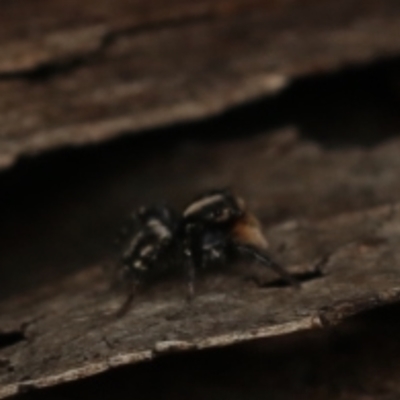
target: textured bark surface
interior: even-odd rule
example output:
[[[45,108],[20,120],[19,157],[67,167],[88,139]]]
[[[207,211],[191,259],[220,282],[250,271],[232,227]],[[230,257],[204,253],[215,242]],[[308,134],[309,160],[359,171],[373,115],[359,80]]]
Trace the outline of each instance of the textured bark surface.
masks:
[[[9,166],[21,155],[34,154],[52,148],[100,141],[124,133],[211,115],[244,101],[275,92],[297,77],[395,54],[400,50],[400,7],[397,0],[281,1],[242,0],[195,1],[179,0],[159,3],[127,0],[87,2],[64,0],[21,0],[0,3],[0,42],[2,50],[0,66],[0,169]]]
[[[196,400],[227,398],[238,400],[264,400],[267,392],[269,398],[312,400],[354,400],[377,399],[389,400],[398,398],[400,392],[398,362],[400,351],[399,341],[400,325],[397,316],[400,310],[398,305],[372,311],[351,319],[333,329],[317,330],[255,341],[241,345],[207,351],[183,353],[159,358],[151,363],[143,363],[118,369],[75,382],[15,396],[21,400],[59,400],[96,398],[104,400],[121,399],[155,400],[161,397],[180,400],[189,398]]]
[[[400,39],[400,3],[396,0],[295,0],[289,1],[241,0],[145,2],[137,1],[14,0],[0,3],[0,169],[5,169],[21,158],[21,162],[0,175],[0,398],[125,398],[190,398],[263,398],[347,399],[394,398],[398,393],[398,306],[379,307],[400,301],[400,176],[399,59]],[[215,275],[198,282],[196,302],[190,308],[184,303],[185,286],[183,281],[165,282],[140,295],[127,315],[117,320],[113,314],[123,300],[123,293],[110,291],[108,267],[115,266],[114,236],[128,212],[140,205],[164,200],[179,208],[197,192],[218,186],[233,186],[262,220],[275,257],[303,282],[301,291],[284,285],[272,272],[247,265],[226,275]],[[211,116],[249,100],[281,91],[278,95],[234,109],[222,118],[176,125],[187,120]],[[101,142],[119,135],[120,139],[101,145],[54,151],[40,157],[23,157],[58,148]],[[244,278],[243,272],[255,274],[263,283],[261,288]],[[363,63],[386,58],[385,62],[363,69]],[[294,126],[271,135],[271,127]],[[332,72],[351,64],[349,72]],[[172,128],[142,131],[170,124]],[[377,308],[370,316],[358,316]]]
[[[290,288],[255,288],[249,285],[228,286],[229,279],[216,283],[198,296],[194,305],[189,309],[182,301],[182,290],[154,290],[153,297],[146,294],[136,302],[130,313],[122,319],[114,321],[111,316],[119,304],[115,299],[105,295],[98,280],[98,271],[87,271],[52,288],[50,292],[20,300],[16,303],[3,303],[1,324],[4,335],[22,331],[23,340],[2,350],[1,354],[4,371],[1,380],[0,396],[4,397],[30,389],[50,386],[79,379],[123,365],[151,359],[161,354],[226,345],[252,339],[274,336],[332,325],[349,316],[400,299],[399,246],[400,207],[392,206],[346,215],[314,224],[310,223],[279,225],[269,232],[287,247],[285,258],[294,260],[289,265],[299,272],[316,263],[323,277],[304,282],[301,291]],[[323,248],[330,249],[329,255],[321,260],[316,259]],[[304,242],[319,243],[319,247],[310,249]]]
[[[248,340],[331,326],[345,318],[371,308],[398,301],[400,296],[400,205],[396,203],[400,186],[399,161],[400,141],[395,139],[371,149],[324,150],[314,143],[299,139],[292,129],[275,134],[220,142],[192,143],[153,153],[153,158],[133,159],[127,150],[127,160],[122,160],[120,148],[114,169],[110,157],[104,181],[91,182],[89,170],[82,177],[85,187],[77,179],[72,182],[74,198],[79,193],[80,200],[74,205],[66,195],[72,189],[63,181],[55,200],[36,216],[14,214],[4,225],[30,236],[30,244],[20,253],[14,252],[19,240],[27,243],[23,237],[14,237],[2,250],[2,265],[10,271],[26,257],[34,271],[50,271],[51,267],[61,267],[63,261],[70,266],[87,266],[81,273],[56,281],[46,287],[0,303],[0,323],[3,346],[0,352],[2,373],[0,395],[4,397],[38,387],[50,386],[96,374],[126,364],[132,364],[170,352],[221,346]],[[191,309],[184,304],[184,286],[182,282],[166,282],[141,295],[128,315],[117,321],[111,317],[123,298],[110,290],[100,265],[110,262],[112,254],[108,229],[135,204],[156,200],[163,195],[179,207],[191,194],[208,187],[233,183],[266,225],[273,254],[304,282],[300,291],[283,285],[268,271],[253,269],[266,284],[261,288],[243,280],[242,274],[212,277],[198,283],[198,295]],[[102,173],[98,168],[104,158],[92,159],[95,177]],[[41,224],[33,224],[29,218],[39,218]],[[43,190],[43,197],[55,188],[47,188]],[[138,167],[140,174],[133,173]]]

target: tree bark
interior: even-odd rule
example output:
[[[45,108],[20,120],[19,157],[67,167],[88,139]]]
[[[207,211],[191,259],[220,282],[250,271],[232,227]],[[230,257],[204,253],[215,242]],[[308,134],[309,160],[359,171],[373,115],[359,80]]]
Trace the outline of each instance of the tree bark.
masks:
[[[400,144],[398,140],[379,146],[375,150],[327,151],[300,140],[289,130],[270,137],[256,137],[229,144],[209,145],[209,164],[196,163],[190,168],[184,157],[193,158],[195,149],[185,146],[165,157],[159,167],[167,171],[169,178],[159,176],[158,184],[171,185],[174,163],[187,166],[185,180],[180,182],[188,193],[194,191],[201,181],[210,183],[209,179],[226,179],[226,173],[233,173],[245,196],[253,190],[257,192],[250,204],[263,221],[272,221],[266,233],[271,243],[271,251],[287,268],[303,282],[300,290],[285,286],[272,272],[263,268],[244,266],[246,274],[250,271],[263,283],[262,287],[244,280],[243,270],[207,278],[198,282],[196,299],[190,308],[184,301],[185,285],[181,280],[166,282],[153,287],[139,296],[126,316],[117,320],[114,315],[124,297],[110,291],[108,279],[101,266],[110,260],[105,258],[95,265],[89,263],[81,272],[63,279],[52,281],[48,286],[1,303],[0,323],[4,346],[1,351],[2,367],[0,396],[5,397],[34,388],[39,388],[79,379],[124,365],[152,359],[161,354],[222,346],[249,340],[329,327],[352,315],[399,300],[400,292],[400,208],[399,204],[389,199],[397,194],[392,189],[400,187],[394,167],[397,163]],[[95,206],[95,216],[105,227],[119,205],[114,193],[126,193],[121,188],[99,197],[109,212],[103,213]],[[293,207],[290,216],[273,223],[274,216],[268,215],[279,202],[281,207]],[[82,217],[75,216],[81,223],[73,228],[74,235],[86,237],[86,246],[96,241],[96,234],[87,235],[82,232]],[[211,153],[219,162],[219,170],[210,171]],[[361,195],[368,192],[367,187],[382,198],[378,206],[376,197],[369,195],[363,199]],[[252,149],[250,159],[237,156],[247,149]],[[184,193],[183,188],[174,187],[174,193]],[[63,214],[60,218],[66,222],[72,216]],[[140,180],[149,172],[141,168]],[[265,172],[259,165],[269,165],[269,172]],[[347,199],[357,203],[353,211]],[[352,193],[342,189],[348,184]],[[48,261],[48,254],[42,254],[43,259]],[[36,244],[33,251],[41,252]],[[67,239],[62,242],[69,247]],[[87,188],[94,195],[93,188]]]
[[[145,4],[145,2],[121,0],[82,3],[68,0],[25,1],[3,2],[0,9],[0,41],[2,48],[0,63],[0,168],[7,168],[23,155],[35,154],[54,148],[103,141],[123,134],[213,115],[243,102],[275,93],[297,78],[312,73],[318,73],[397,54],[400,48],[400,9],[397,0],[284,1],[278,2],[261,1],[227,0],[193,2],[181,0]]]

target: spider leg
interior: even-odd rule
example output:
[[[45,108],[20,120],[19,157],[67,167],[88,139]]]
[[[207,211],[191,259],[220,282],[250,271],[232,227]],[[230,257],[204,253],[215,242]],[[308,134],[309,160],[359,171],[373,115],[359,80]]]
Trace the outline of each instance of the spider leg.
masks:
[[[130,281],[127,296],[125,300],[115,313],[116,318],[119,318],[123,316],[128,312],[131,307],[137,291],[138,285],[139,287],[139,282]]]
[[[252,246],[241,244],[235,244],[236,249],[242,254],[249,256],[253,259],[258,261],[263,265],[270,268],[287,282],[294,287],[299,288],[300,286],[298,281],[286,271],[284,267],[272,259],[270,255],[264,250],[260,250]]]
[[[186,239],[184,242],[183,255],[184,253],[184,264],[187,282],[187,301],[190,303],[193,299],[195,295],[195,290],[196,270],[200,268],[202,263],[201,247],[200,240],[200,235],[198,231],[192,226],[188,225],[186,229]]]
[[[194,262],[192,249],[187,248],[184,250],[185,262],[185,268],[187,283],[187,300],[189,303],[193,300],[195,292],[194,285],[195,284],[196,272],[195,264]]]

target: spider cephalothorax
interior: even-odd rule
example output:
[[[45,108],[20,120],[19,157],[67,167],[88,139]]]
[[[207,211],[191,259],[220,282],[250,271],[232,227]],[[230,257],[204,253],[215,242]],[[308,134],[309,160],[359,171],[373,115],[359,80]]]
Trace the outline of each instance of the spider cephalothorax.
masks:
[[[169,270],[171,267],[169,263],[171,254],[171,248],[174,241],[180,220],[177,214],[171,209],[163,204],[158,206],[142,207],[132,215],[124,232],[125,239],[125,248],[122,254],[122,263],[125,269],[126,274],[129,278],[141,283],[150,282]]]
[[[242,199],[226,189],[206,192],[197,197],[186,206],[181,214],[177,213],[167,206],[142,207],[133,216],[127,232],[128,239],[122,257],[122,263],[134,286],[149,283],[170,274],[185,274],[187,279],[189,300],[194,296],[194,284],[196,275],[209,271],[219,265],[226,265],[243,255],[272,269],[291,284],[296,284],[295,280],[279,264],[272,260],[267,251],[267,241],[262,233],[260,225],[255,216],[248,212]]]

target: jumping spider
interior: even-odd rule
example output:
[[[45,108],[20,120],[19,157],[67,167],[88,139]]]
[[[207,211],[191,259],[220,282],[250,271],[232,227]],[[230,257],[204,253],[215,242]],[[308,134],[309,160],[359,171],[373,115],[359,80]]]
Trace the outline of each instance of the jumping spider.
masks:
[[[133,214],[129,225],[125,231],[125,236],[128,240],[121,260],[125,272],[131,284],[130,295],[122,307],[119,314],[124,313],[128,308],[133,298],[135,290],[138,286],[149,284],[168,275],[175,274],[186,274],[189,301],[194,297],[194,284],[196,275],[221,265],[226,265],[239,257],[245,256],[262,264],[272,269],[290,284],[298,286],[296,280],[280,265],[271,258],[267,251],[267,241],[263,235],[258,220],[246,209],[244,201],[226,189],[209,191],[200,195],[190,202],[180,215],[166,205],[143,207]]]

